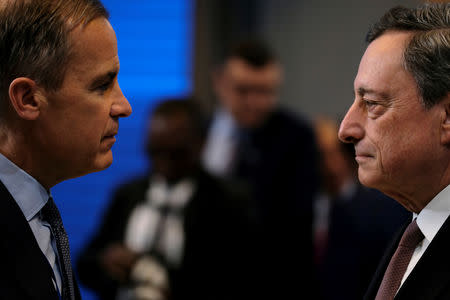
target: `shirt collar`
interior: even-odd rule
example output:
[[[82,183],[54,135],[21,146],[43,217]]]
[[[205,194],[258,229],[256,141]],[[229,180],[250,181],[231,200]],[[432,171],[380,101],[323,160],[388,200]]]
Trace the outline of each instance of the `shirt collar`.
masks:
[[[150,186],[148,192],[147,199],[152,202],[152,204],[158,207],[165,205],[175,208],[179,209],[183,208],[191,197],[193,193],[195,188],[195,184],[193,179],[187,177],[181,180],[174,184],[169,186],[165,178],[156,174],[150,178]]]
[[[417,222],[418,226],[428,241],[431,242],[439,230],[450,214],[450,185],[449,185],[439,193],[421,210],[419,214],[413,214],[413,218],[417,216]]]
[[[0,179],[17,203],[28,222],[40,211],[47,201],[50,194],[40,183],[0,153]]]
[[[237,125],[233,119],[230,113],[229,113],[223,109],[219,109],[216,113],[215,117],[213,122],[212,129],[215,133],[221,133],[226,136],[231,137],[236,131],[238,126]]]

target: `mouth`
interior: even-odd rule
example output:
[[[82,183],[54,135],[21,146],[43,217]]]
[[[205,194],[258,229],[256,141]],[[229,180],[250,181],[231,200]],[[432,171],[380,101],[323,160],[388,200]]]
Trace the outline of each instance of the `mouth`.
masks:
[[[102,142],[106,142],[104,143],[108,144],[108,148],[112,147],[115,144],[116,140],[116,136],[118,132],[119,131],[115,130],[108,133],[108,134],[103,136],[102,141]]]
[[[115,139],[115,137],[117,133],[111,133],[113,134],[106,135],[101,139],[103,140]]]
[[[359,163],[361,163],[365,161],[373,158],[375,156],[365,153],[357,153],[355,156],[355,160]]]
[[[113,133],[109,135],[105,135],[104,138],[114,138],[117,134],[118,133]]]
[[[374,158],[374,154],[373,156],[369,151],[361,149],[361,147],[355,147],[355,160],[359,163],[364,161],[370,159]]]
[[[115,140],[115,137],[118,133],[118,127],[117,129],[113,129],[105,134],[102,139],[110,139],[114,138]]]

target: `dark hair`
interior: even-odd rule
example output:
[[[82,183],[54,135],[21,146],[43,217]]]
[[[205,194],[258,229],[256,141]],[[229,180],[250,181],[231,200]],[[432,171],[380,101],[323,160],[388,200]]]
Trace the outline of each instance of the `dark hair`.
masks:
[[[18,77],[29,77],[48,90],[56,90],[60,88],[64,79],[66,70],[70,55],[71,43],[69,36],[71,31],[79,25],[84,26],[94,19],[100,17],[109,18],[108,13],[99,0],[3,0],[0,6],[0,114],[4,113],[9,86],[12,80]]]
[[[247,39],[240,40],[232,44],[225,56],[225,61],[231,58],[238,58],[244,60],[248,64],[254,67],[263,67],[270,63],[274,62],[276,59],[275,55],[265,42],[257,38],[245,38]]]
[[[206,120],[200,108],[197,104],[196,99],[190,95],[186,97],[170,98],[161,99],[151,112],[151,118],[156,116],[169,117],[180,114],[182,114],[188,117],[190,125],[192,126],[193,133],[197,135],[202,139],[206,137],[207,127]]]
[[[413,36],[404,51],[404,61],[405,69],[411,72],[417,84],[422,98],[422,102],[425,108],[430,108],[436,104],[446,96],[450,90],[450,3],[428,3],[415,8],[407,8],[400,6],[395,7],[391,9],[377,22],[371,27],[366,37],[366,41],[370,43],[387,31],[395,30],[413,32]]]

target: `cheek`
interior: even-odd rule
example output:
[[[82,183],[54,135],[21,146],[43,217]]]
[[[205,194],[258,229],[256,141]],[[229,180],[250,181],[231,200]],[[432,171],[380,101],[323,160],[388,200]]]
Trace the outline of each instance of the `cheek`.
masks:
[[[421,160],[428,155],[427,152],[432,151],[430,138],[423,133],[426,129],[415,126],[409,126],[406,125],[401,128],[393,128],[387,131],[385,135],[380,136],[379,153],[380,157],[379,162],[382,172],[392,176],[396,176],[403,177],[411,172],[415,172],[416,167],[421,164]]]

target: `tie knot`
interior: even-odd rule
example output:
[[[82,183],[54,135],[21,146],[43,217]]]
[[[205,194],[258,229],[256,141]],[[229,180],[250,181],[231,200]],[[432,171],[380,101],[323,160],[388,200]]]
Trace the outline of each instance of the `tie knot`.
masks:
[[[49,222],[51,226],[60,226],[60,222],[62,226],[62,224],[61,215],[60,217],[59,211],[52,197],[49,197],[48,201],[42,209],[42,214],[44,219]]]
[[[403,235],[399,244],[399,246],[401,246],[409,248],[414,248],[423,240],[424,236],[417,224],[416,219],[414,219],[408,226],[405,231]]]

